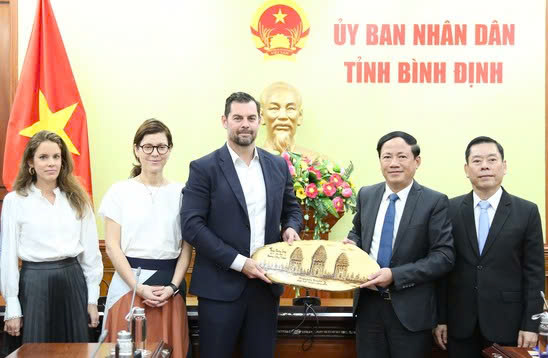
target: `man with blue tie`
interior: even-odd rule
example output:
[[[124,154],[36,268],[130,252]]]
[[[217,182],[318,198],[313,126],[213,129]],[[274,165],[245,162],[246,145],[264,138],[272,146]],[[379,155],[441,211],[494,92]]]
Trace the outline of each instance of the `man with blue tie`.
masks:
[[[439,283],[439,323],[434,332],[436,342],[444,349],[448,349],[449,357],[459,358],[463,357],[480,358],[482,349],[494,343],[531,348],[536,345],[539,322],[531,319],[532,315],[541,312],[543,306],[540,291],[544,291],[544,253],[541,221],[537,206],[533,203],[509,194],[501,186],[506,170],[503,147],[494,139],[487,137],[477,137],[468,144],[465,153],[465,172],[472,185],[472,192],[449,200],[456,254],[455,269]]]
[[[357,211],[353,220],[353,227],[344,242],[357,245],[378,262],[381,268],[354,292],[354,313],[356,317],[356,340],[358,357],[393,358],[422,358],[431,356],[432,342],[431,331],[437,321],[435,281],[452,269],[454,261],[454,250],[448,211],[448,200],[447,196],[420,185],[413,178],[421,162],[420,149],[415,138],[404,132],[397,131],[386,134],[378,140],[377,148],[381,169],[385,182],[361,188],[357,200]]]

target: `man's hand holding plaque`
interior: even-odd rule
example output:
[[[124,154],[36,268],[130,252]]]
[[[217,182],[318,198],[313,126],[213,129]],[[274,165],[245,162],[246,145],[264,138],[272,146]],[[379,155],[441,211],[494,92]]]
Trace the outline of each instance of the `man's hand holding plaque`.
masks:
[[[252,279],[260,279],[266,282],[267,283],[271,284],[272,282],[266,277],[265,272],[261,266],[254,260],[250,258],[247,258],[241,272],[249,278]]]
[[[289,227],[283,232],[282,237],[283,241],[288,243],[290,245],[295,241],[299,241],[301,240],[298,234],[293,228]]]
[[[393,278],[392,273],[390,268],[381,268],[378,272],[373,273],[368,276],[368,281],[360,285],[360,288],[368,288],[376,290],[376,286],[385,288],[389,286],[393,282]],[[341,241],[344,244],[350,244],[356,246],[356,242],[353,241],[347,238]]]
[[[360,288],[368,288],[381,287],[385,288],[389,286],[393,281],[393,277],[392,272],[390,268],[381,268],[380,270],[368,276],[368,281],[360,285]]]

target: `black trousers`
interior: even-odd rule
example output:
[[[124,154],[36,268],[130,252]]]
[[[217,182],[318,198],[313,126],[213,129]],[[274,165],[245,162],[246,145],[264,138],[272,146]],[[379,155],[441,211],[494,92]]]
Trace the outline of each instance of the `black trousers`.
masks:
[[[410,331],[403,326],[395,314],[391,301],[383,299],[377,292],[361,289],[358,308],[358,315],[356,323],[356,336],[357,358],[426,358],[431,357],[432,345],[432,335],[430,330],[414,332]]]
[[[229,302],[219,301],[199,297],[198,306],[200,337],[200,358],[231,358],[239,340],[243,358],[265,358],[274,357],[275,344],[277,332],[277,317],[279,305],[279,297],[274,296],[269,285],[258,279],[250,279],[241,295],[237,300]]]
[[[517,346],[517,331],[516,334],[516,341],[510,342],[493,342],[488,340],[481,334],[481,330],[478,323],[477,323],[472,336],[464,338],[457,338],[448,336],[448,350],[449,358],[459,358],[463,357],[478,358],[482,358],[482,355],[481,351],[485,348],[490,346],[494,343],[497,343],[503,346]],[[450,327],[448,329],[450,333]]]

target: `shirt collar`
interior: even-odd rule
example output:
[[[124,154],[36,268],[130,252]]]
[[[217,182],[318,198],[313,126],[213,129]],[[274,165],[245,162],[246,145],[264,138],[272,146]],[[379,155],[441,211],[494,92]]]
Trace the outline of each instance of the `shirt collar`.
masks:
[[[232,160],[233,164],[236,164],[237,160],[243,161],[236,152],[232,149],[228,143],[226,143],[226,145],[227,147]],[[251,160],[257,160],[258,158],[258,152],[256,146],[254,149],[253,159]]]
[[[413,179],[412,182],[405,188],[401,190],[397,193],[399,199],[402,202],[406,201],[406,200],[412,187],[414,183]],[[383,201],[387,200],[389,195],[393,193],[393,192],[386,183],[385,185],[385,191],[383,195]]]
[[[42,196],[42,191],[38,188],[36,187],[34,183],[33,182],[30,186],[29,190],[33,195]],[[59,187],[57,187],[53,189],[54,194],[58,195],[62,191],[60,191]]]
[[[500,188],[489,198],[485,201],[488,201],[492,208],[496,211],[499,203],[500,203],[501,197],[503,192],[502,187],[498,187]],[[473,202],[474,208],[476,208],[478,204],[482,199],[480,199],[476,192],[473,192]]]

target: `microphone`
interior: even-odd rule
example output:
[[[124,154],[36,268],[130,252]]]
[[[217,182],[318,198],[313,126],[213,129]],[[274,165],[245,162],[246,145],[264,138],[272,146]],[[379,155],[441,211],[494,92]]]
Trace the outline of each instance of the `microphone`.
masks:
[[[128,322],[128,325],[133,315],[133,311],[134,301],[136,293],[137,286],[139,281],[139,279],[141,272],[141,267],[138,267],[136,271],[135,278],[135,285],[134,285],[132,298],[129,312],[128,313],[125,318]]]
[[[98,340],[98,344],[96,348],[92,354],[91,354],[90,358],[92,358],[96,357],[97,353],[98,353],[101,346],[105,340],[108,334],[108,330],[104,330],[101,334]]]

